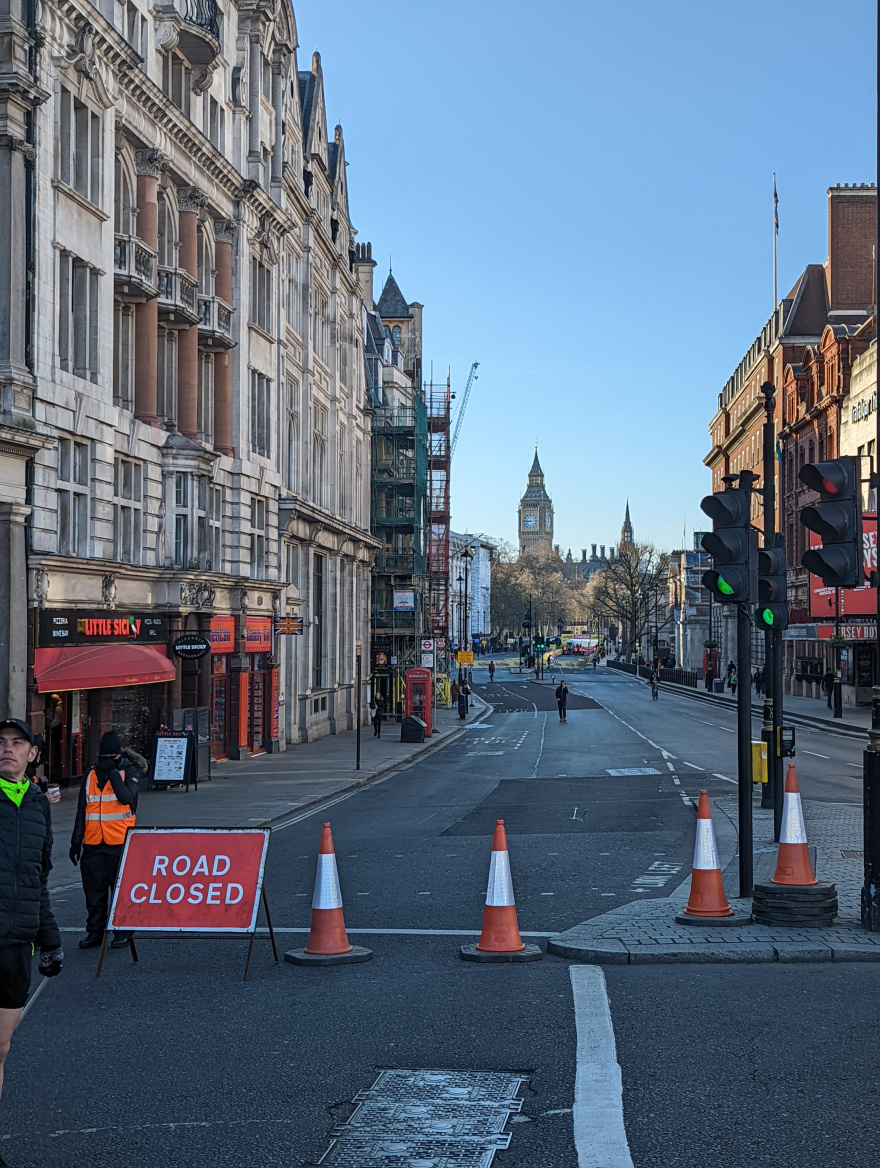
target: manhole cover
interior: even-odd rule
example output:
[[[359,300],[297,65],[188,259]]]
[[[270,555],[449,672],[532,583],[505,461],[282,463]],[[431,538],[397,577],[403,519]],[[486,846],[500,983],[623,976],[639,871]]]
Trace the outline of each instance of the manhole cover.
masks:
[[[618,769],[608,769],[606,773],[613,777],[639,776],[644,775],[657,775],[662,772],[654,768],[620,768]]]
[[[527,1076],[519,1074],[422,1070],[393,1070],[382,1072],[371,1088],[356,1095],[357,1107],[348,1122],[332,1130],[333,1142],[319,1163],[337,1168],[489,1168],[496,1151],[508,1148],[511,1136],[503,1131],[511,1115],[520,1111],[523,1103],[515,1097]]]

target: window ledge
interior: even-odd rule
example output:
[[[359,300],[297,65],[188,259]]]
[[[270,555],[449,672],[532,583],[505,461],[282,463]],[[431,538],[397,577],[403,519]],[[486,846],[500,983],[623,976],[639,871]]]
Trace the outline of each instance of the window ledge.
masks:
[[[248,328],[252,330],[265,339],[271,344],[275,344],[278,340],[274,337],[260,325],[253,321],[248,321]]]
[[[80,193],[63,181],[59,179],[55,179],[51,182],[53,187],[64,194],[102,222],[108,221],[110,217],[109,213],[105,212]]]

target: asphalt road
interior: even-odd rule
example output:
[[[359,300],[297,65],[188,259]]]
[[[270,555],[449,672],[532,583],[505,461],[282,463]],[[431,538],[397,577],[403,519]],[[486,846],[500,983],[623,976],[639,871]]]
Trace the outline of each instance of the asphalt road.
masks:
[[[495,818],[506,821],[521,930],[544,935],[638,898],[667,895],[690,871],[697,791],[732,792],[736,746],[728,713],[664,693],[655,703],[644,686],[606,669],[573,679],[567,722],[559,722],[551,687],[497,674],[493,686],[479,669],[474,680],[495,710],[456,742],[324,810],[303,814],[272,834],[266,884],[283,948],[302,946],[308,919],[320,823],[332,823],[351,939],[375,950],[372,962],[324,970],[272,963],[268,942],[259,939],[248,984],[240,981],[246,946],[242,940],[143,940],[136,968],[125,952],[110,953],[102,980],[94,980],[95,953],[74,949],[79,933],[65,932],[68,960],[63,976],[47,986],[17,1033],[8,1063],[0,1153],[15,1168],[100,1168],[123,1165],[257,1168],[314,1164],[379,1070],[392,1067],[527,1071],[530,1078],[508,1150],[496,1154],[498,1168],[576,1168],[576,1068],[579,1064],[570,962],[550,955],[530,966],[476,965],[460,961],[457,948],[479,930]],[[625,1132],[634,1168],[703,1168],[711,1162],[743,1168],[765,1163],[876,1168],[879,1125],[869,1105],[877,1038],[877,974],[874,966],[609,967],[606,994],[622,1073]],[[818,734],[813,756],[798,757],[802,788],[813,797],[854,802],[859,778],[846,767],[856,749],[846,740]],[[75,888],[56,896],[59,922],[70,930],[82,925],[82,898]]]

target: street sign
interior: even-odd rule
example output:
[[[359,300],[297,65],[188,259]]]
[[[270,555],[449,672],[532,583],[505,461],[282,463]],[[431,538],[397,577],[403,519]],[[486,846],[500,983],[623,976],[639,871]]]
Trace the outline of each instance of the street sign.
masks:
[[[456,656],[458,665],[472,665],[473,663],[474,655],[472,651],[462,651],[457,652]]]
[[[278,617],[275,621],[275,631],[276,635],[303,635],[304,629],[304,622],[302,617]]]
[[[178,637],[172,644],[173,650],[178,657],[189,659],[198,659],[208,654],[211,649],[211,642],[207,637],[196,633],[187,633]]]
[[[154,737],[154,748],[150,771],[150,782],[154,785],[166,784],[171,785],[182,785],[188,781],[190,754],[194,740],[192,736],[182,732],[161,732]]]
[[[422,653],[434,653],[434,639],[421,639],[421,649]]]
[[[432,651],[431,653],[421,652],[421,668],[432,669],[434,668],[434,655]]]
[[[269,834],[269,829],[166,829],[132,828],[127,835],[108,924],[109,930],[246,933],[255,929]]]

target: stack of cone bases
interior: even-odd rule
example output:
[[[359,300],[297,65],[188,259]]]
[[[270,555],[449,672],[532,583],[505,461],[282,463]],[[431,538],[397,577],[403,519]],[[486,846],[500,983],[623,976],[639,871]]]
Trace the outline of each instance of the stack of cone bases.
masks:
[[[734,915],[725,893],[707,791],[701,790],[698,808],[695,847],[690,894],[686,908],[675,920],[683,923],[712,922],[732,923]]]
[[[523,962],[540,960],[543,954],[539,946],[524,944],[519,934],[505,830],[503,821],[499,819],[496,823],[480,941],[475,945],[461,946],[460,956],[466,960],[485,962]]]
[[[312,903],[311,926],[308,941],[304,949],[288,951],[285,955],[285,960],[302,965],[333,965],[370,960],[373,954],[371,950],[351,945],[347,937],[343,915],[343,905],[330,824],[323,824]]]
[[[816,879],[809,854],[795,764],[790,763],[786,775],[782,821],[775,873],[769,882],[755,884],[753,896],[753,916],[756,923],[772,926],[809,927],[826,927],[831,926],[838,911],[837,887],[832,883],[821,883]]]

